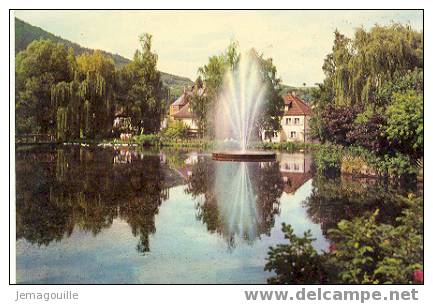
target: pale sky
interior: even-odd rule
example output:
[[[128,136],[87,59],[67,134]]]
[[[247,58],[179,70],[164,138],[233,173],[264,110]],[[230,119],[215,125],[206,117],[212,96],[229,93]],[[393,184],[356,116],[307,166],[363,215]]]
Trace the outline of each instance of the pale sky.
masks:
[[[394,21],[409,24],[416,30],[423,30],[422,11],[387,11],[16,11],[16,17],[57,35],[86,47],[117,53],[127,58],[132,58],[134,51],[139,47],[138,38],[140,33],[147,32],[153,34],[153,49],[159,55],[158,68],[162,71],[188,77],[193,81],[197,76],[197,69],[208,62],[208,57],[222,52],[232,40],[238,41],[243,51],[253,47],[267,57],[272,57],[284,84],[299,86],[305,82],[308,86],[323,81],[324,76],[321,68],[325,57],[331,50],[333,42],[333,33],[335,29],[352,38],[355,28],[362,26],[367,29],[376,24],[387,25]]]

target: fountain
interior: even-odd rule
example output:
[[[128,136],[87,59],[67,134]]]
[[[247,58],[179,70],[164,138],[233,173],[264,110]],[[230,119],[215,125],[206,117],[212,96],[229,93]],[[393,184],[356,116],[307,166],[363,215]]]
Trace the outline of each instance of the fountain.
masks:
[[[265,98],[266,86],[261,77],[259,66],[255,56],[251,52],[241,55],[238,66],[233,71],[229,71],[225,76],[221,92],[217,101],[215,116],[215,132],[216,138],[219,143],[218,147],[218,151],[212,153],[213,160],[230,161],[271,161],[275,160],[275,153],[271,152],[255,151],[248,150],[251,142],[258,139],[257,124],[263,109]]]

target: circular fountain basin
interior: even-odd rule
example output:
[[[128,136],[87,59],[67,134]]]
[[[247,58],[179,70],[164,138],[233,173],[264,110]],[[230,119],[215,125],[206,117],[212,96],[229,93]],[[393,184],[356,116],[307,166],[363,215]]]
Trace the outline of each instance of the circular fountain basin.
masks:
[[[276,157],[276,153],[272,152],[254,151],[223,151],[219,152],[212,152],[212,160],[223,161],[227,161],[248,162],[262,162],[275,161]]]

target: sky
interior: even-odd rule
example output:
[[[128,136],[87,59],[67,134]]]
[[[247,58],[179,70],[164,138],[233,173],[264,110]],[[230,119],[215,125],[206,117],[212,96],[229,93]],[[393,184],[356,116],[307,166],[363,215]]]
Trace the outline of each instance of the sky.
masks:
[[[207,63],[209,57],[222,53],[231,41],[237,41],[242,51],[253,47],[267,57],[271,57],[284,84],[300,86],[304,83],[308,86],[321,82],[324,77],[322,67],[324,58],[331,51],[333,42],[333,33],[336,29],[351,38],[356,28],[363,27],[367,30],[375,24],[388,25],[393,22],[399,22],[410,25],[417,30],[423,30],[423,18],[422,11],[385,10],[365,11],[338,11],[16,11],[15,16],[33,25],[86,47],[117,53],[130,59],[139,46],[138,37],[141,33],[147,32],[153,35],[153,49],[158,55],[158,70],[196,80],[198,68]]]

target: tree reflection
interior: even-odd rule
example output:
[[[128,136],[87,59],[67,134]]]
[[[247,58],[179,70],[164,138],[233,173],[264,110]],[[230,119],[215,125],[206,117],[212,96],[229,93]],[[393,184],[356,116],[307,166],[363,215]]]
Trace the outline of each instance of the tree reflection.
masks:
[[[18,151],[16,157],[17,239],[23,238],[32,243],[40,245],[47,245],[51,242],[70,235],[76,226],[95,235],[112,225],[114,219],[119,217],[125,220],[131,227],[133,235],[139,237],[138,251],[144,253],[150,250],[149,235],[155,232],[155,217],[163,200],[167,198],[167,191],[164,186],[164,178],[159,156],[141,154],[135,151],[114,151],[110,149],[96,149],[72,147],[53,150]]]
[[[215,162],[207,158],[200,158],[194,166],[190,175],[187,180],[188,187],[186,191],[198,200],[197,207],[197,219],[203,222],[209,231],[218,233],[226,239],[229,249],[235,248],[236,236],[250,243],[264,234],[269,235],[274,224],[275,216],[279,214],[279,200],[282,194],[284,186],[278,163]]]
[[[331,228],[335,228],[338,222],[344,219],[349,220],[361,216],[367,212],[372,212],[380,208],[378,220],[380,222],[392,224],[395,218],[400,214],[402,207],[399,202],[398,195],[403,194],[415,189],[408,187],[404,190],[392,186],[380,179],[354,178],[347,176],[332,178],[316,175],[313,179],[312,185],[313,187],[311,195],[303,202],[309,216],[314,222],[320,224],[324,235],[327,235],[327,231]]]

